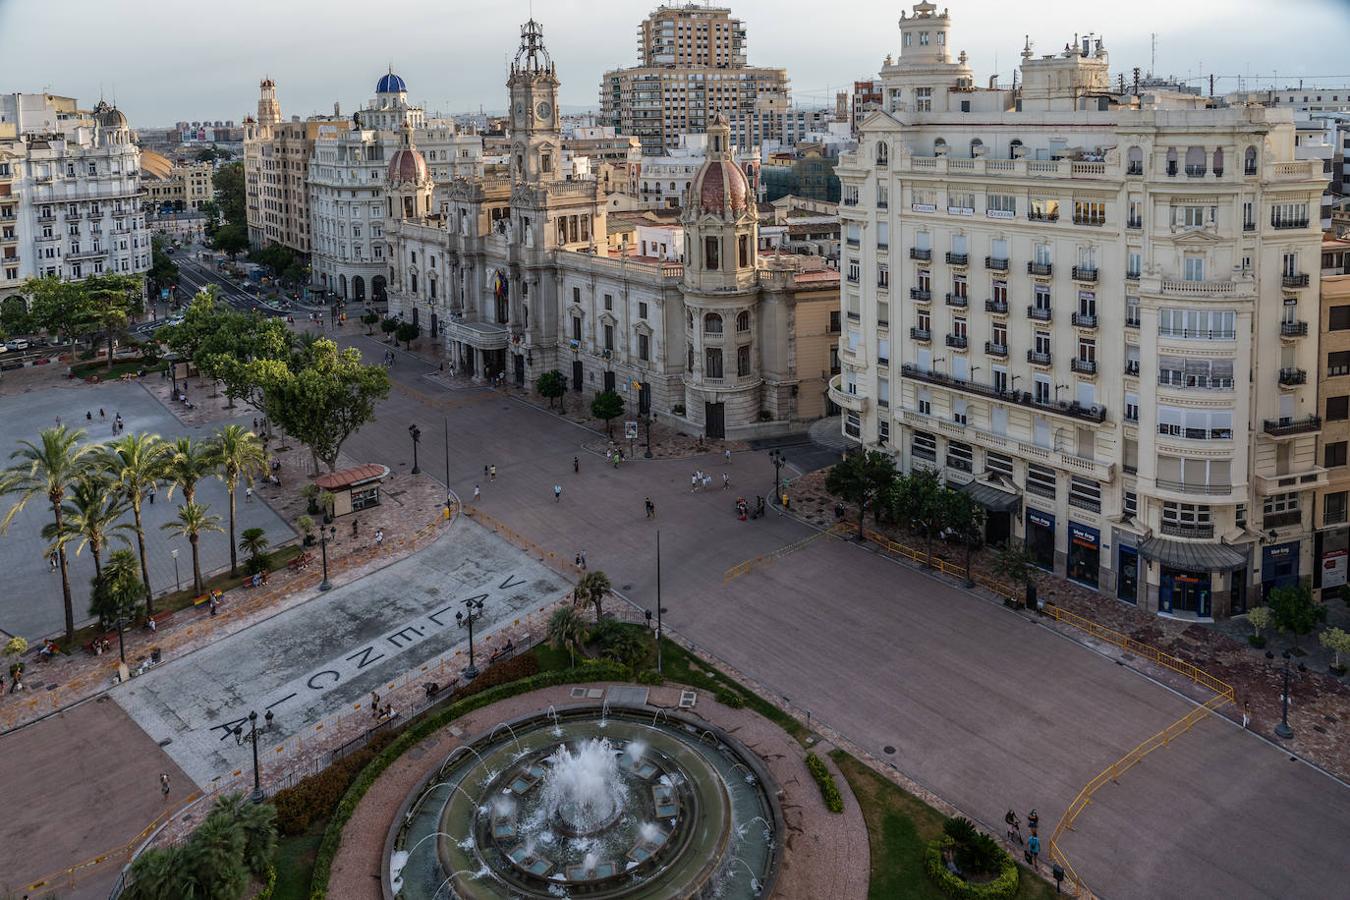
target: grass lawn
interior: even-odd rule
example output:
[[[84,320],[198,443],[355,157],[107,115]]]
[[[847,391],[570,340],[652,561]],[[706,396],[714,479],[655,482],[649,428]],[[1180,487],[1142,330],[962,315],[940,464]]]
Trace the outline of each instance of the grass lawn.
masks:
[[[92,361],[73,365],[72,370],[76,377],[82,379],[92,375],[97,375],[101,380],[106,381],[116,379],[125,374],[133,374],[142,369],[146,370],[147,374],[156,373],[166,368],[166,363],[159,361],[148,363],[139,357],[120,361],[115,360],[111,370],[107,366],[106,361]]]
[[[830,756],[844,774],[860,804],[868,828],[871,866],[869,900],[939,900],[944,896],[929,879],[924,870],[924,854],[927,842],[940,835],[945,818],[941,813],[909,794],[847,754],[836,750]],[[1038,900],[1055,896],[1054,886],[1034,876],[1021,866],[1021,875],[1017,897],[1021,900]]]
[[[314,825],[304,834],[290,837],[280,836],[275,858],[277,878],[272,900],[309,900],[311,876],[317,849],[322,839],[325,823],[321,822]]]
[[[804,742],[808,732],[805,726],[776,706],[751,692],[717,670],[706,666],[702,662],[685,650],[667,639],[663,641],[663,674],[667,679],[716,693],[720,692],[734,694],[742,699],[745,706],[778,725],[800,742]]]

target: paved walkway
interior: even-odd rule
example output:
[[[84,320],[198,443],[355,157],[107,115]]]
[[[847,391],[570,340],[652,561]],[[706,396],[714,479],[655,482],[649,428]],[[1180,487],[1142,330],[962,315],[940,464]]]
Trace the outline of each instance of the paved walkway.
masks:
[[[862,900],[867,897],[869,852],[865,822],[845,779],[835,770],[836,780],[845,798],[845,812],[837,816],[825,810],[819,791],[804,764],[804,748],[778,727],[748,710],[726,708],[701,691],[692,714],[726,730],[760,756],[782,790],[781,803],[788,832],[784,858],[774,897],[783,900]],[[385,837],[402,802],[461,740],[446,727],[401,756],[371,787],[356,809],[345,830],[342,845],[333,863],[328,896],[333,900],[381,900],[380,880]],[[470,739],[492,728],[497,722],[578,701],[570,696],[571,686],[560,686],[510,698],[455,720],[454,729]],[[679,687],[667,686],[650,691],[651,706],[676,707]]]

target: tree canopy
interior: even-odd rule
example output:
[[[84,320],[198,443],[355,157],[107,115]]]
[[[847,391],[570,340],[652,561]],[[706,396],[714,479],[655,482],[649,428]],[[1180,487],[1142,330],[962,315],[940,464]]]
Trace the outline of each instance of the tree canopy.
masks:
[[[893,460],[889,455],[880,451],[864,450],[855,452],[829,470],[826,479],[826,490],[859,507],[858,536],[862,539],[864,531],[864,519],[867,508],[873,505],[884,492],[890,489],[896,478],[896,472]]]
[[[611,432],[611,420],[623,415],[625,406],[623,398],[614,391],[603,391],[594,398],[591,409],[592,415],[604,421],[606,425],[607,435]]]
[[[564,377],[560,371],[554,369],[543,373],[537,378],[536,389],[540,395],[548,399],[551,407],[554,400],[563,396],[565,391]]]
[[[219,208],[224,221],[228,225],[246,228],[246,200],[243,161],[237,161],[220,166],[213,175],[213,185],[215,193],[215,201]]]

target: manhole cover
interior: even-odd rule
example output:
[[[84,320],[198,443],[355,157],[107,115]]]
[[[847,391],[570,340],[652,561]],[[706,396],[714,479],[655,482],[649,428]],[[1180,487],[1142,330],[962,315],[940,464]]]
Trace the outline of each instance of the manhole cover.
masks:
[[[621,590],[628,591],[632,590],[633,584],[625,584],[621,586]]]
[[[883,746],[883,752],[889,755],[896,753],[896,747],[889,745]]]

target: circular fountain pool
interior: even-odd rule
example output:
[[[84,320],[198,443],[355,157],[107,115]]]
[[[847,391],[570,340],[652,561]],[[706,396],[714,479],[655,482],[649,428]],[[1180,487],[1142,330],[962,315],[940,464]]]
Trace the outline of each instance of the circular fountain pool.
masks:
[[[498,725],[492,733],[456,750],[409,799],[390,846],[386,888],[401,900],[505,898],[624,898],[718,897],[733,900],[768,895],[777,870],[782,826],[775,790],[758,760],[729,736],[694,721],[649,709],[576,707]]]

